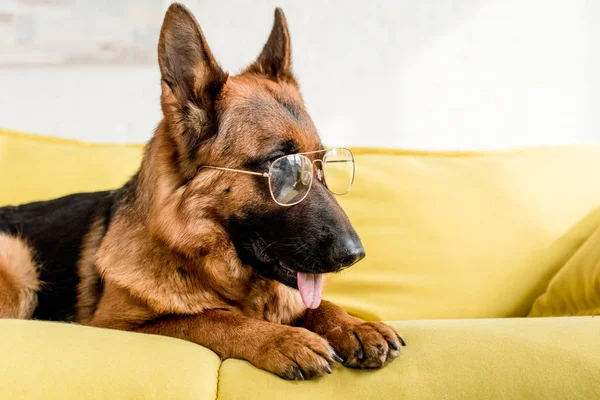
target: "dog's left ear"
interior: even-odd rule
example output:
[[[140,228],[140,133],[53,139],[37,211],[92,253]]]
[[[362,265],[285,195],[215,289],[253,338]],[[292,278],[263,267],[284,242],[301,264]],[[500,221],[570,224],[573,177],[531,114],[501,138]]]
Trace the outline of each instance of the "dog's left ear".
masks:
[[[293,80],[293,76],[291,68],[291,43],[286,18],[281,8],[275,8],[275,20],[269,37],[261,53],[255,62],[248,67],[244,72],[262,74],[274,80]]]

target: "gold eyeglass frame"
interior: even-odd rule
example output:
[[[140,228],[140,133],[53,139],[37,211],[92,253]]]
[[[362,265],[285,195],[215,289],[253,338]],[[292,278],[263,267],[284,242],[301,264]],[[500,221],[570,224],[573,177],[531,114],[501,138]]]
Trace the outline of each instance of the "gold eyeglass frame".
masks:
[[[295,205],[303,201],[308,195],[312,187],[314,173],[315,171],[314,166],[316,162],[320,162],[323,166],[323,160],[319,159],[311,160],[306,156],[311,154],[324,153],[323,159],[327,156],[327,153],[337,150],[344,150],[348,152],[352,160],[343,160],[331,161],[334,162],[343,162],[352,161],[352,178],[348,187],[347,190],[342,193],[335,193],[327,186],[325,174],[318,173],[317,179],[324,184],[331,193],[338,195],[343,195],[349,192],[353,184],[355,176],[356,168],[354,156],[350,149],[343,147],[335,147],[335,148],[290,154],[279,157],[272,162],[269,167],[269,172],[262,173],[258,172],[230,168],[204,165],[199,168],[205,168],[231,172],[235,172],[264,177],[269,179],[269,190],[272,198],[278,205],[286,207]],[[310,182],[304,196],[294,203],[287,204],[279,202],[274,195],[271,180],[272,175],[271,168],[280,160],[292,156],[298,156],[298,155],[308,160],[311,166]],[[320,171],[318,167],[316,171]]]

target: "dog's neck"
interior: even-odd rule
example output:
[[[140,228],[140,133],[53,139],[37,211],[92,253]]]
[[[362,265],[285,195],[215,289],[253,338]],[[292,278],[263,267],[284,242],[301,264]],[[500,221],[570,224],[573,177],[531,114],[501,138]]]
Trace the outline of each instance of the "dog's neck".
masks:
[[[168,124],[163,120],[146,146],[141,166],[138,172],[134,187],[128,189],[136,194],[125,199],[136,212],[128,214],[137,221],[132,221],[143,226],[154,240],[162,241],[170,248],[188,257],[204,254],[218,243],[230,243],[228,235],[224,229],[217,224],[208,216],[198,212],[198,203],[204,203],[207,214],[219,205],[209,203],[214,200],[209,194],[205,196],[194,194],[190,187],[191,183],[180,170],[180,157],[175,141],[171,139]]]

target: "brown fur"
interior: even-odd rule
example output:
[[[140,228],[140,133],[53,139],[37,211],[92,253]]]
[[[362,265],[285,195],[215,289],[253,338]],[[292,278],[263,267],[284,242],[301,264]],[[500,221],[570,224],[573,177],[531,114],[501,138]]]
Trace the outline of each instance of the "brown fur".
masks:
[[[38,268],[33,252],[23,240],[18,238],[0,234],[0,318],[18,318],[23,319],[30,318],[34,311],[37,304],[37,296],[36,292],[40,286],[37,274]]]
[[[77,308],[75,320],[80,323],[85,324],[89,323],[93,316],[100,298],[101,294],[97,286],[97,281],[99,273],[96,267],[96,255],[101,241],[105,233],[104,222],[102,218],[97,218],[91,225],[89,230],[83,239],[79,259],[77,263],[77,270],[79,279],[79,283],[77,287]]]
[[[315,129],[303,106],[303,102],[291,70],[291,44],[283,11],[277,9],[273,29],[260,57],[240,75],[230,77],[218,66],[194,17],[182,5],[173,4],[166,13],[158,45],[162,84],[161,104],[164,116],[146,150],[134,185],[119,198],[109,224],[105,217],[95,218],[83,238],[77,268],[78,277],[76,321],[88,325],[158,334],[185,339],[208,347],[221,356],[245,359],[257,366],[289,379],[309,378],[331,372],[331,367],[344,359],[347,367],[380,367],[396,357],[402,342],[392,328],[380,323],[366,323],[345,313],[342,309],[326,301],[318,308],[307,312],[297,291],[273,279],[266,278],[241,260],[225,221],[258,211],[262,213],[279,212],[282,208],[265,195],[265,186],[258,186],[256,176],[241,174],[233,176],[218,170],[202,169],[202,165],[220,165],[241,169],[279,143],[293,142],[299,153],[323,148]],[[0,297],[0,315],[24,318],[31,315],[37,283],[33,255],[21,240],[0,236]],[[345,214],[325,188],[314,188],[316,198],[343,230],[353,231]]]

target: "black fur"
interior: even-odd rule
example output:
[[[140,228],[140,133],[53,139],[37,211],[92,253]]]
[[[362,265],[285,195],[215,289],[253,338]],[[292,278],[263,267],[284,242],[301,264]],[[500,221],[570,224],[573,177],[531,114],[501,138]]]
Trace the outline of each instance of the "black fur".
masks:
[[[333,196],[322,183],[315,181],[306,199],[293,207],[279,207],[274,211],[254,210],[246,212],[242,217],[230,218],[227,222],[228,231],[242,262],[253,267],[259,274],[267,278],[276,280],[290,287],[297,288],[297,272],[310,273],[327,273],[336,272],[353,264],[364,257],[364,250],[356,233],[345,215],[332,213],[327,198]],[[268,193],[268,188],[263,189]]]
[[[95,218],[102,217],[107,228],[114,210],[116,192],[100,192],[75,194],[53,200],[37,202],[18,206],[0,208],[0,232],[18,236],[26,240],[35,253],[36,261],[41,265],[40,278],[42,286],[38,294],[38,304],[33,317],[37,319],[63,321],[68,321],[74,319],[77,295],[77,285],[79,281],[77,270],[77,262],[80,256],[82,240]],[[103,285],[100,280],[97,285]]]

